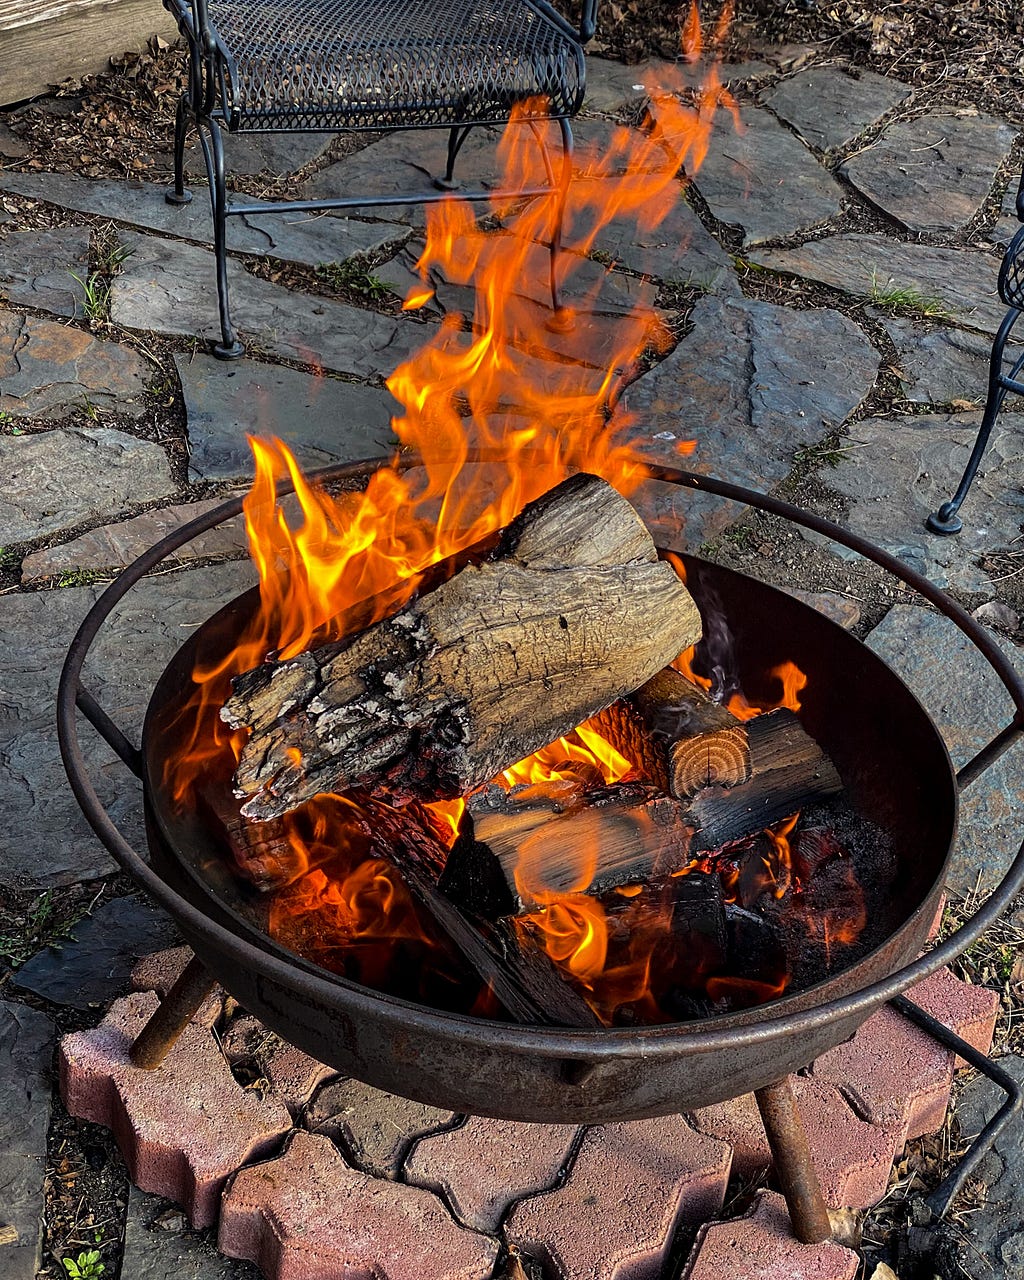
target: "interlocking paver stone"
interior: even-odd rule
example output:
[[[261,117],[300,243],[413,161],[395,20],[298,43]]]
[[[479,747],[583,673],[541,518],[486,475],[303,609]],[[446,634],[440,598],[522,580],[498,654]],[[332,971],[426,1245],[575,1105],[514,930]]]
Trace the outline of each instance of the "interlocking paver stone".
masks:
[[[198,503],[155,510],[126,521],[92,530],[71,541],[32,553],[22,562],[22,582],[28,584],[54,575],[85,570],[119,569],[130,563],[160,539],[221,504],[222,498]],[[172,562],[235,553],[246,549],[247,542],[241,517],[237,518],[203,534],[181,547],[172,557]]]
[[[860,69],[854,75],[836,66],[821,66],[808,69],[781,81],[762,97],[762,101],[780,117],[795,128],[808,143],[821,150],[833,150],[846,144],[910,96],[912,88],[896,79]]]
[[[359,377],[385,376],[427,337],[427,331],[415,320],[389,317],[318,296],[306,297],[251,275],[233,260],[229,264],[232,306],[242,334],[278,355]],[[219,336],[213,254],[192,245],[128,233],[122,239],[133,251],[111,287],[111,312],[114,322],[132,328],[187,335]]]
[[[166,233],[202,244],[213,244],[211,209],[204,190],[196,189],[194,202],[181,208],[170,205],[163,199],[167,186],[137,182],[96,181],[62,173],[29,173],[7,172],[0,175],[0,190],[12,191],[86,213],[95,214],[150,230]],[[409,232],[390,225],[311,215],[271,213],[260,217],[234,216],[227,219],[227,242],[229,250],[316,266],[321,263],[341,261],[354,255],[374,253],[405,240]]]
[[[1011,414],[998,418],[980,470],[961,513],[964,527],[957,537],[938,537],[925,528],[925,518],[954,492],[978,432],[978,413],[864,419],[852,425],[849,436],[856,448],[844,454],[836,467],[829,469],[827,484],[848,500],[848,511],[841,523],[887,549],[940,586],[950,586],[991,598],[995,588],[980,562],[984,555],[1008,546],[1024,518],[1024,500],[1019,481],[1024,460],[1024,437]],[[834,553],[852,561],[853,552],[834,546]]]
[[[162,1001],[194,955],[188,945],[169,948],[140,957],[131,969],[129,980],[131,990],[142,992],[155,992]],[[212,1028],[219,1019],[224,1009],[226,995],[222,987],[216,985],[194,1016],[192,1020]]]
[[[62,417],[88,407],[113,410],[138,418],[146,409],[144,392],[150,371],[140,357],[129,348],[111,341],[102,341],[82,329],[31,316],[0,310],[0,411],[17,417],[34,416]]]
[[[937,1131],[944,1121],[952,1081],[954,1055],[893,1010],[883,1006],[864,1023],[851,1040],[822,1055],[813,1065],[813,1078],[835,1085],[863,1119],[873,1124],[897,1124],[903,1136],[897,1144]]]
[[[1008,723],[1012,711],[1008,696],[983,658],[952,622],[926,609],[908,605],[896,605],[867,638],[867,642],[905,681],[930,713],[947,744],[956,767],[962,766]],[[960,796],[959,833],[947,880],[949,887],[965,896],[974,891],[979,881],[982,889],[990,888],[1005,871],[1019,846],[1024,744],[1018,743]],[[1007,640],[998,640],[1019,671],[1024,663],[1020,648]]]
[[[372,1177],[351,1168],[327,1138],[299,1131],[279,1158],[240,1171],[225,1196],[219,1231],[219,1248],[230,1256],[254,1260],[269,1280],[424,1280],[480,1280],[490,1274],[497,1255],[498,1242],[458,1226],[432,1192]]]
[[[253,460],[246,433],[278,436],[291,448],[301,466],[308,470],[340,461],[352,461],[389,453],[398,445],[389,422],[402,408],[386,389],[359,385],[246,359],[228,366],[210,355],[174,356],[185,399],[190,447],[189,468],[194,479],[249,478],[253,472]]]
[[[0,733],[5,745],[0,760],[0,808],[6,814],[5,835],[0,841],[0,876],[8,885],[41,889],[109,874],[114,865],[86,823],[67,784],[53,728],[53,709],[59,672],[73,633],[99,594],[99,587],[77,587],[45,592],[10,593],[0,598],[0,628],[7,639],[8,651],[0,703]],[[235,563],[152,577],[135,586],[111,623],[101,630],[84,681],[130,737],[136,740],[155,680],[190,628],[252,584],[256,576],[248,563]],[[134,785],[126,787],[124,767],[87,727],[81,728],[82,740],[97,791],[116,825],[139,848],[145,839]]]
[[[48,1076],[53,1046],[54,1026],[46,1015],[12,1002],[0,1001],[0,1227],[13,1229],[16,1234],[0,1248],[0,1271],[6,1280],[33,1280],[41,1263],[41,1227],[44,1205],[44,1180],[51,1091]]]
[[[124,897],[107,902],[70,928],[72,939],[42,950],[19,969],[13,981],[16,987],[32,992],[56,1003],[85,1011],[99,1006],[127,989],[132,966],[142,951],[154,945],[169,944],[179,936],[173,923],[164,912],[134,897]]]
[[[241,1063],[250,1064],[266,1082],[271,1096],[280,1101],[294,1114],[307,1103],[319,1085],[338,1073],[284,1041],[249,1014],[240,1014],[220,1033],[221,1045],[229,1061],[235,1066]]]
[[[986,399],[992,343],[985,336],[951,327],[924,329],[910,320],[888,316],[869,309],[887,331],[898,353],[898,373],[905,397],[913,403],[938,405],[958,401],[968,401],[980,406]],[[1004,402],[1004,408],[1008,411],[1020,408],[1020,399],[1010,396]],[[1013,344],[1008,347],[1008,361],[1013,359]]]
[[[852,233],[808,242],[795,248],[753,251],[749,256],[758,265],[819,282],[861,298],[878,300],[895,291],[915,293],[930,304],[936,302],[959,324],[993,334],[1007,312],[996,291],[999,257],[976,249],[962,249],[901,242],[866,233]]]
[[[124,1249],[120,1275],[126,1280],[260,1280],[260,1272],[249,1263],[227,1258],[217,1252],[214,1241],[206,1234],[188,1228],[182,1215],[170,1208],[166,1200],[142,1192],[130,1185],[125,1223]]]
[[[7,478],[0,503],[0,544],[14,543],[68,529],[85,520],[117,514],[130,502],[146,502],[170,495],[175,489],[166,455],[160,447],[111,428],[88,427],[0,437],[0,473]]]
[[[676,1225],[702,1223],[722,1208],[731,1155],[727,1144],[695,1132],[680,1115],[597,1127],[586,1133],[566,1184],[559,1189],[524,1201],[515,1207],[506,1226],[506,1235],[520,1250],[543,1261],[562,1280],[626,1280],[655,1280],[666,1261]]]
[[[942,968],[906,992],[908,997],[983,1054],[989,1054],[1000,1005],[999,995],[996,991],[961,981],[947,968]],[[958,1057],[957,1066],[965,1065]]]
[[[221,1189],[228,1176],[244,1163],[265,1153],[292,1127],[288,1112],[280,1102],[244,1090],[236,1083],[210,1029],[190,1021],[160,1067],[151,1072],[134,1067],[127,1058],[130,1045],[160,1002],[153,993],[136,993],[115,1002],[98,1028],[68,1035],[61,1042],[59,1060],[62,1097],[72,1115],[112,1128],[133,1182],[142,1189],[159,1193],[183,1205],[195,1227],[206,1227],[216,1219]]]
[[[88,227],[73,227],[12,232],[0,241],[0,293],[12,302],[41,309],[60,316],[81,316],[84,290],[80,281],[87,279],[91,233]]]
[[[969,1275],[981,1257],[988,1261],[988,1269],[983,1274],[998,1276],[1000,1280],[1024,1280],[1024,1254],[1021,1224],[1024,1219],[1024,1118],[1019,1111],[994,1144],[973,1175],[984,1196],[984,1208],[968,1216],[962,1227],[962,1241],[959,1252],[965,1270]],[[996,1084],[980,1076],[967,1085],[958,1101],[957,1116],[962,1138],[968,1142],[976,1137],[1005,1101],[1006,1095]],[[1019,1083],[1024,1085],[1024,1058],[1014,1053],[1000,1057],[998,1064]]]
[[[795,311],[754,300],[701,298],[692,311],[693,330],[668,357],[626,390],[625,408],[638,417],[629,437],[654,461],[679,466],[678,441],[695,438],[697,447],[684,466],[759,489],[769,489],[791,471],[795,449],[815,442],[852,412],[872,387],[878,370],[878,356],[855,323],[831,310]],[[738,515],[736,504],[651,481],[637,500],[643,515],[668,535],[677,524],[691,549],[713,536]]]
[[[908,229],[920,233],[949,233],[960,229],[977,213],[989,192],[997,171],[1012,147],[1016,133],[1008,123],[989,117],[943,111],[888,126],[876,141],[856,153],[843,165],[842,172],[861,193]]]
[[[405,1162],[406,1181],[441,1193],[464,1225],[486,1233],[495,1233],[511,1203],[554,1187],[559,1172],[569,1155],[579,1128],[569,1125],[525,1124],[470,1116],[464,1125],[418,1141]]]
[[[752,245],[815,227],[838,214],[843,206],[843,191],[799,140],[767,111],[747,108],[742,111],[743,132],[736,132],[727,113],[720,114],[706,157],[693,181],[717,219],[742,228],[744,245]]]
[[[339,1079],[324,1086],[315,1096],[306,1113],[305,1122],[308,1128],[329,1136],[340,1144],[357,1167],[378,1177],[397,1178],[406,1153],[415,1138],[449,1127],[455,1119],[454,1113],[391,1094],[352,1079]]]
[[[854,1280],[859,1268],[858,1255],[851,1250],[828,1241],[817,1245],[802,1245],[795,1240],[785,1202],[779,1194],[763,1192],[751,1210],[744,1217],[701,1227],[691,1254],[682,1273],[681,1280],[837,1280]]]

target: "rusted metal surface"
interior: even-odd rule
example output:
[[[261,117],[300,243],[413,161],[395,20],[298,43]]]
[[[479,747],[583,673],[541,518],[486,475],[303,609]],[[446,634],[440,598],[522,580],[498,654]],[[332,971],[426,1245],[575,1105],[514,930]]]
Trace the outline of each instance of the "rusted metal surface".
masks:
[[[192,1016],[196,1013],[216,984],[215,979],[201,960],[193,956],[129,1049],[129,1058],[133,1065],[144,1070],[154,1070],[160,1066]]]
[[[821,1243],[831,1237],[831,1226],[828,1211],[811,1158],[809,1145],[790,1082],[787,1076],[756,1091],[755,1098],[772,1154],[775,1173],[786,1202],[797,1240],[809,1244]]]
[[[99,802],[78,744],[75,706],[82,664],[96,633],[114,605],[149,569],[197,534],[238,512],[234,501],[166,538],[121,575],[94,606],[73,642],[62,677],[58,712],[61,749],[73,788],[91,825],[123,868],[174,916],[188,942],[225,987],[266,1024],[320,1060],[385,1089],[452,1109],[519,1120],[596,1122],[637,1118],[698,1107],[768,1086],[849,1037],[873,1009],[954,958],[1000,915],[1024,883],[1024,845],[1000,886],[971,921],[926,955],[920,955],[939,898],[956,824],[956,784],[942,739],[917,701],[871,651],[820,615],[780,592],[724,570],[692,561],[757,643],[751,690],[773,661],[791,658],[812,675],[801,719],[835,761],[856,807],[888,828],[906,851],[904,921],[880,947],[838,976],[768,1006],[699,1023],[586,1031],[516,1026],[448,1014],[369,991],[318,969],[277,948],[214,890],[204,875],[210,852],[200,832],[176,830],[149,777],[146,803],[151,860],[144,860],[120,834]],[[1024,727],[1024,686],[987,633],[931,584],[865,541],[774,499],[703,477],[651,467],[653,477],[721,494],[815,529],[862,553],[907,583],[953,620],[986,657],[1014,703],[1013,722],[996,745],[1002,751]],[[321,480],[351,480],[369,475],[376,462],[325,470]],[[183,672],[172,663],[153,706]]]

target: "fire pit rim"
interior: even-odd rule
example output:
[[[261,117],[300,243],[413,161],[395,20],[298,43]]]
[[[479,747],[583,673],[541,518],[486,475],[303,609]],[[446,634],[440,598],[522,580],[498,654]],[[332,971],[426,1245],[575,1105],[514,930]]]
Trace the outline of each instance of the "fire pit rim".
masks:
[[[954,959],[1000,916],[1024,884],[1024,840],[1009,868],[983,906],[946,940],[910,964],[857,991],[805,1009],[716,1030],[713,1022],[693,1031],[694,1024],[587,1030],[518,1026],[462,1017],[387,996],[387,1002],[402,1009],[404,1025],[428,1027],[439,1022],[458,1022],[462,1036],[484,1047],[520,1047],[541,1058],[613,1059],[620,1056],[684,1056],[756,1044],[786,1033],[804,1034],[833,1021],[867,1013]],[[297,974],[308,991],[329,993],[336,984],[299,969],[223,927],[175,891],[125,839],[104,808],[87,773],[78,738],[76,712],[79,708],[131,770],[140,776],[140,755],[79,681],[90,644],[112,609],[147,572],[195,537],[241,513],[242,498],[234,498],[173,531],[122,571],[93,605],[73,638],[61,674],[57,701],[59,746],[73,792],[95,833],[124,871],[177,918],[187,936],[190,926],[215,938],[219,948],[240,963],[264,969],[269,978],[294,984]],[[649,478],[715,494],[760,509],[814,530],[874,561],[948,616],[983,655],[1009,693],[1017,712],[1012,721],[956,775],[960,790],[975,780],[1024,732],[1024,683],[989,634],[952,600],[921,575],[878,547],[822,518],[764,494],[710,477],[647,463],[643,469]],[[395,465],[403,471],[420,463],[416,454],[396,459],[385,457],[327,467],[310,474],[315,483],[364,479],[381,467]],[[383,996],[351,984],[352,1006],[378,1010]],[[470,461],[487,461],[487,451],[474,450]],[[290,483],[280,482],[279,497],[292,491]]]

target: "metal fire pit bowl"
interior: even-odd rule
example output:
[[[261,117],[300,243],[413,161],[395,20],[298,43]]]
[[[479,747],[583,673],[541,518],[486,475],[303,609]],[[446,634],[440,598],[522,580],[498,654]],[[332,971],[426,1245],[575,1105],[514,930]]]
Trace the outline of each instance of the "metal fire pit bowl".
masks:
[[[704,1021],[651,1027],[580,1030],[517,1026],[443,1012],[378,993],[323,971],[281,949],[236,912],[209,872],[211,837],[177,820],[153,782],[159,776],[160,738],[149,725],[191,667],[187,652],[176,655],[155,690],[140,753],[80,683],[83,662],[102,622],[135,582],[184,543],[239,513],[240,501],[231,501],[168,536],[124,571],[96,602],[72,642],[59,685],[58,724],[61,750],[72,788],[92,828],[123,869],[171,914],[199,959],[243,1006],[289,1041],[333,1067],[378,1087],[447,1109],[522,1121],[599,1123],[688,1111],[765,1087],[847,1039],[876,1008],[953,959],[999,917],[1024,883],[1024,844],[1000,885],[970,921],[926,955],[920,955],[938,904],[956,828],[957,792],[974,782],[1024,731],[1024,686],[991,637],[954,602],[895,558],[830,523],[764,495],[691,473],[651,466],[649,477],[722,496],[810,528],[862,554],[914,589],[958,626],[986,658],[1014,705],[1010,723],[955,776],[945,746],[923,707],[875,654],[830,621],[777,589],[701,561],[690,561],[693,594],[717,593],[734,633],[740,676],[752,696],[771,665],[789,657],[809,674],[801,720],[836,762],[853,806],[891,832],[904,858],[898,893],[902,921],[883,944],[825,982],[767,1005]],[[76,713],[79,709],[144,784],[149,850],[146,860],[122,836],[98,799],[80,750]],[[363,480],[390,460],[378,459],[316,472],[319,482]],[[199,630],[224,626],[250,606],[242,596]]]

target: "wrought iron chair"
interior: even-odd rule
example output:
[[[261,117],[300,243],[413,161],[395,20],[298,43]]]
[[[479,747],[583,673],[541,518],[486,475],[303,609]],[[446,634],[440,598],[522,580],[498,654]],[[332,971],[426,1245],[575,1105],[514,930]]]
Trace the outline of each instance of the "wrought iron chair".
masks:
[[[961,532],[962,522],[957,514],[976,476],[997,416],[1008,392],[1024,396],[1024,381],[1020,376],[1024,370],[1024,349],[1018,356],[1006,357],[1005,347],[1013,329],[1024,312],[1024,225],[1013,237],[1005,253],[998,276],[998,290],[1000,298],[1009,308],[996,333],[990,359],[987,399],[977,437],[959,485],[953,497],[928,516],[926,527],[935,534],[950,535]],[[1024,224],[1024,174],[1022,176],[1016,200],[1016,217]]]
[[[534,119],[554,119],[560,126],[563,153],[559,172],[543,147],[546,185],[518,192],[459,191],[465,200],[561,193],[551,245],[552,300],[559,307],[554,262],[559,247],[561,215],[573,163],[570,120],[584,101],[584,45],[594,34],[597,0],[585,0],[578,30],[542,0],[259,0],[163,0],[176,20],[189,52],[188,87],[178,105],[175,128],[174,185],[167,202],[182,205],[193,198],[184,185],[184,143],[191,121],[197,128],[210,186],[221,332],[213,354],[228,360],[243,354],[229,314],[225,221],[229,217],[439,201],[453,188],[455,160],[471,126],[504,124],[515,105],[541,97],[547,103]],[[374,199],[372,193],[308,201],[228,203],[222,128],[235,132],[290,132],[413,129],[448,128],[447,168],[428,192]]]

